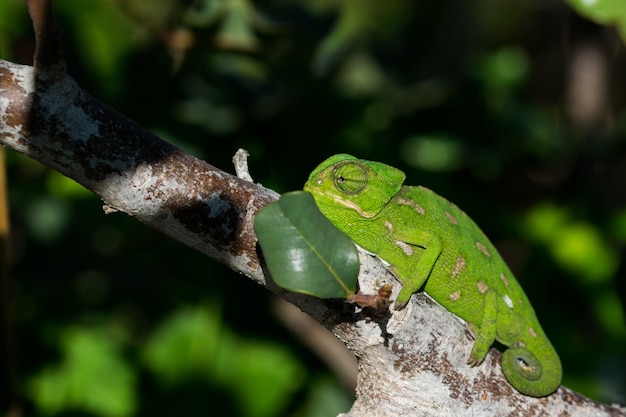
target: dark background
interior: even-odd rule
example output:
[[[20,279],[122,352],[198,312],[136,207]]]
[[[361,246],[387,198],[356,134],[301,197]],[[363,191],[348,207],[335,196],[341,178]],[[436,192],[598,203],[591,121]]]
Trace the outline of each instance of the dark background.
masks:
[[[250,151],[250,170],[254,180],[279,192],[300,189],[315,165],[334,153],[344,152],[394,165],[407,173],[407,184],[422,184],[461,206],[497,245],[526,291],[564,364],[564,385],[600,401],[626,403],[625,249],[626,223],[626,57],[622,27],[595,23],[597,9],[575,11],[566,1],[490,0],[454,1],[301,0],[107,1],[57,0],[55,6],[64,34],[64,45],[69,71],[83,89],[167,140],[222,169],[233,173],[231,158],[240,146]],[[272,295],[217,263],[119,214],[104,215],[99,200],[67,178],[20,155],[8,151],[16,331],[22,400],[27,415],[92,416],[228,415],[237,416],[329,416],[348,409],[353,397],[310,349],[287,330],[274,312]],[[30,65],[34,47],[31,25],[22,0],[0,1],[0,58]],[[617,2],[604,1],[603,19],[626,15]]]

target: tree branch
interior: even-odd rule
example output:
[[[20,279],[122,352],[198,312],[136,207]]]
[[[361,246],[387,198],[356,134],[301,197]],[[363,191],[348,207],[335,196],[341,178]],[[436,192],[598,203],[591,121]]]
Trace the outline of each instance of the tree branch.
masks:
[[[101,197],[109,209],[121,211],[241,272],[246,273],[262,281],[255,245],[256,240],[251,225],[251,220],[258,209],[276,197],[275,193],[223,172],[166,143],[85,93],[68,77],[41,91],[37,90],[34,81],[35,75],[32,68],[3,62],[0,66],[0,110],[2,117],[0,140],[3,144],[57,170],[88,188]]]

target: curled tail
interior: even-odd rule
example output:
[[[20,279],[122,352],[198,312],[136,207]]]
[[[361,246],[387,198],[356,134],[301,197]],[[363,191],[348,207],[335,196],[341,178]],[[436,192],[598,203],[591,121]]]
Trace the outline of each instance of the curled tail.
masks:
[[[562,377],[562,366],[559,358],[556,352],[548,340],[546,339],[542,345],[534,344],[536,348],[532,351],[525,347],[517,346],[510,347],[503,353],[502,362],[502,369],[506,378],[513,387],[523,394],[535,397],[541,397],[549,395],[555,391],[560,385]]]

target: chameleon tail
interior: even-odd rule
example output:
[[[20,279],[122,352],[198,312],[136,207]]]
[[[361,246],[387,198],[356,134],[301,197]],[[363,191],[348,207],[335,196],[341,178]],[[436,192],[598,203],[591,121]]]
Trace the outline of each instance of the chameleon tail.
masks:
[[[502,362],[502,367],[505,377],[513,387],[523,394],[535,397],[541,397],[549,395],[555,391],[560,385],[562,377],[562,369],[560,360],[551,344],[540,349],[541,362],[531,351],[524,347],[512,347],[508,349],[503,353]]]

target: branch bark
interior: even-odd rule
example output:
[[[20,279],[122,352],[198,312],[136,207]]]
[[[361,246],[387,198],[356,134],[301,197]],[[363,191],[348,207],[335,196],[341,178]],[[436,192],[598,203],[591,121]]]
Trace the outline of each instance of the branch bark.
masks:
[[[121,211],[226,265],[287,299],[321,323],[343,341],[359,359],[357,399],[351,411],[344,416],[390,416],[515,415],[542,415],[617,416],[626,415],[626,410],[597,403],[562,387],[550,397],[537,399],[521,395],[506,382],[499,366],[500,355],[494,348],[481,366],[472,369],[465,364],[472,345],[471,336],[465,325],[424,294],[417,294],[405,310],[391,314],[381,320],[371,320],[363,311],[342,301],[324,300],[284,292],[272,283],[263,268],[252,227],[254,217],[258,210],[278,196],[275,192],[222,171],[170,145],[85,93],[70,77],[65,77],[38,91],[34,68],[0,61],[0,143],[58,170],[91,190],[103,199],[107,211]],[[378,261],[365,253],[361,253],[360,289],[373,294],[384,280],[398,284]]]

